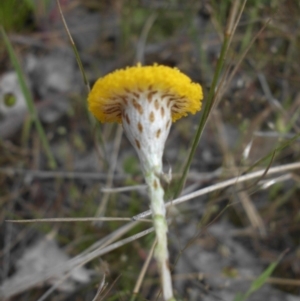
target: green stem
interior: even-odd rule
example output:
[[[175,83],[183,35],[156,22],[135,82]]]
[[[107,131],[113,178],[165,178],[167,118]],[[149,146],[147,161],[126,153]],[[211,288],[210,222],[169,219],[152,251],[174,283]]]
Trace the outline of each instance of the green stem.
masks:
[[[149,191],[154,228],[156,233],[157,243],[154,255],[157,261],[159,267],[162,285],[163,294],[164,300],[171,301],[175,301],[173,294],[171,274],[169,267],[169,262],[168,245],[167,236],[168,228],[166,218],[166,212],[164,200],[164,191],[161,185],[159,176],[155,172],[151,172],[146,175],[145,179],[147,183]]]

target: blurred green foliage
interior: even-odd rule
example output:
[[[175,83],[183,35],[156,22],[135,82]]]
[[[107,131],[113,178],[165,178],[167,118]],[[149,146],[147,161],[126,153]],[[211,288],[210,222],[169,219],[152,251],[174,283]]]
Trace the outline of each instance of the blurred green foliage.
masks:
[[[0,25],[6,30],[4,31],[24,32],[24,30],[29,31],[33,29],[34,27],[39,25],[39,20],[44,19],[47,14],[50,6],[51,0],[0,0]]]
[[[32,13],[33,6],[31,5],[29,1],[15,0],[3,0],[1,1],[0,2],[0,22],[6,31],[12,31],[10,30],[18,31],[24,29],[25,24],[28,23],[29,18]]]

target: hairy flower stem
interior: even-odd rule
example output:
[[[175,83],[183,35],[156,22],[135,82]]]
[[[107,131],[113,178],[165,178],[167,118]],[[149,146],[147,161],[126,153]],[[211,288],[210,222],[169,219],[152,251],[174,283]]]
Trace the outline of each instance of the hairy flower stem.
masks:
[[[154,227],[155,229],[157,240],[157,245],[155,251],[155,257],[157,261],[159,267],[162,285],[163,294],[164,300],[170,301],[174,301],[172,285],[171,273],[169,267],[169,260],[168,247],[167,236],[168,228],[166,218],[166,211],[164,201],[164,190],[161,185],[159,176],[155,172],[151,172],[146,174],[145,179],[148,186]]]
[[[137,66],[115,71],[96,82],[88,97],[89,109],[100,122],[121,122],[126,135],[138,154],[145,178],[148,185],[154,226],[157,238],[157,244],[155,254],[161,274],[163,295],[165,301],[174,301],[171,275],[168,262],[169,257],[168,253],[167,234],[168,230],[164,200],[164,191],[159,180],[162,175],[162,160],[165,143],[169,133],[172,122],[190,113],[195,113],[200,110],[203,96],[201,85],[191,82],[190,78],[183,74],[177,69],[159,65],[149,66],[142,66],[138,64]]]

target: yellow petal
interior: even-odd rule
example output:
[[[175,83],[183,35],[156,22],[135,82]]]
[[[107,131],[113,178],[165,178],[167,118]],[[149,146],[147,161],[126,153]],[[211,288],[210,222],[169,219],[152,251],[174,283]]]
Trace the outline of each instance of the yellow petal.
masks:
[[[172,120],[175,121],[189,113],[194,114],[201,109],[201,102],[203,98],[202,88],[199,84],[193,83],[189,77],[179,71],[178,69],[156,64],[152,66],[141,66],[139,63],[137,66],[129,67],[111,73],[97,80],[88,97],[89,110],[93,113],[98,120],[102,122],[122,122],[122,108],[126,105],[126,101],[134,99],[134,94],[149,93],[147,92],[156,91],[161,95],[168,95],[167,97],[173,99]]]

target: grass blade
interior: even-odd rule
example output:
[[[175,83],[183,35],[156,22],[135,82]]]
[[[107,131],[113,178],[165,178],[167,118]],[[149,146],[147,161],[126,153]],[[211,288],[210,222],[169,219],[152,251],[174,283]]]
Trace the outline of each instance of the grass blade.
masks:
[[[224,39],[222,45],[221,52],[217,64],[212,83],[207,97],[202,115],[196,132],[188,158],[183,170],[182,175],[178,183],[174,196],[175,198],[179,196],[184,185],[191,163],[200,140],[202,134],[211,111],[214,105],[216,99],[216,95],[215,91],[220,77],[221,72],[223,69],[224,63],[229,45],[231,41],[234,30],[234,23],[236,19],[237,9],[239,1],[234,1],[232,7],[231,13],[229,17],[227,26],[225,32]]]
[[[48,164],[51,169],[55,169],[57,166],[56,162],[50,148],[45,132],[41,123],[38,116],[34,103],[31,93],[26,83],[25,77],[21,68],[20,64],[12,46],[6,33],[3,27],[1,27],[1,33],[3,37],[4,41],[6,47],[12,64],[17,74],[18,79],[20,86],[25,98],[30,117],[33,121],[36,127],[39,137],[41,141],[46,154],[48,160]]]
[[[86,85],[88,92],[90,92],[90,89],[89,82],[87,79],[82,62],[81,60],[76,46],[69,30],[65,19],[63,14],[59,0],[57,0],[57,3],[62,20],[68,36],[72,47],[75,55],[76,60],[80,70],[85,85]]]
[[[253,281],[249,289],[245,294],[239,293],[236,296],[234,300],[235,301],[244,301],[252,294],[258,290],[265,284],[267,280],[271,275],[278,264],[280,259],[277,260],[277,261],[269,265],[265,271],[263,271],[263,273]]]

